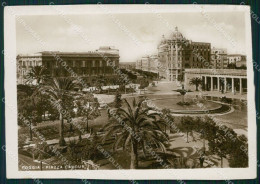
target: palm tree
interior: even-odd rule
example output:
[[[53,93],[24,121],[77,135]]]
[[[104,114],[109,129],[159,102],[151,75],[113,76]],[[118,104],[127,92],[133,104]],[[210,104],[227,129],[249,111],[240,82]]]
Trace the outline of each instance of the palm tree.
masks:
[[[31,85],[35,80],[36,84],[36,87],[39,87],[41,83],[45,82],[48,78],[47,71],[45,67],[41,66],[33,66],[30,71],[26,74],[26,83],[30,83]],[[45,98],[44,100],[44,95],[40,94],[42,93],[36,93],[40,91],[35,90],[33,95],[34,95],[35,98],[39,98],[39,102],[40,108],[45,119],[46,106],[44,105],[47,105]]]
[[[153,109],[148,107],[144,108],[142,105],[144,100],[140,100],[137,104],[135,98],[131,106],[126,99],[124,101],[126,105],[127,110],[123,108],[111,109],[109,111],[110,122],[106,125],[105,125],[104,129],[106,133],[103,140],[106,140],[108,136],[116,135],[116,139],[114,143],[114,150],[116,150],[120,145],[124,150],[130,147],[130,151],[131,159],[130,169],[134,169],[138,168],[138,149],[142,148],[144,154],[146,153],[146,149],[148,145],[153,145],[165,152],[166,149],[164,145],[165,141],[168,141],[168,135],[162,131],[159,124],[166,124],[162,121],[156,119],[159,117],[159,114],[155,112],[152,113],[148,112]]]
[[[46,80],[48,77],[46,68],[42,66],[36,66],[32,67],[30,71],[29,70],[29,74],[28,72],[26,76],[27,81],[25,82],[29,83],[33,83],[33,81],[36,81],[37,86],[38,85],[42,82]]]
[[[69,78],[53,78],[53,79],[49,81],[46,85],[41,87],[40,90],[44,93],[49,96],[51,100],[57,109],[58,109],[60,118],[60,135],[59,144],[60,146],[64,146],[67,144],[66,143],[64,139],[64,118],[66,115],[66,103],[68,103],[68,99],[72,100],[71,99],[70,90],[73,89],[74,85],[73,80]]]
[[[161,110],[162,114],[162,118],[165,120],[166,120],[165,128],[165,132],[166,134],[167,125],[167,123],[171,132],[172,128],[172,123],[174,122],[174,118],[171,114],[171,110],[166,108],[165,108]]]
[[[191,79],[189,83],[191,85],[195,85],[196,87],[196,91],[198,91],[199,84],[200,86],[202,82],[202,79],[198,77],[195,77]]]

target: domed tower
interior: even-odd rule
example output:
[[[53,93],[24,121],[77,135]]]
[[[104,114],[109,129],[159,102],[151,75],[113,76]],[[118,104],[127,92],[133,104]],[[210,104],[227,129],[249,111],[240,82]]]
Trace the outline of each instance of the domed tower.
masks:
[[[178,28],[176,25],[175,30],[172,34],[172,38],[171,36],[172,40],[178,41],[183,40],[184,37],[183,36],[178,30]]]
[[[175,27],[175,29],[171,35],[170,41],[169,54],[170,55],[169,60],[169,74],[170,72],[169,79],[170,81],[179,80],[181,80],[182,76],[183,60],[183,47],[185,40],[185,39],[182,34],[178,31],[178,27]]]
[[[166,39],[164,35],[162,35],[161,43],[159,44],[165,44],[167,40]]]

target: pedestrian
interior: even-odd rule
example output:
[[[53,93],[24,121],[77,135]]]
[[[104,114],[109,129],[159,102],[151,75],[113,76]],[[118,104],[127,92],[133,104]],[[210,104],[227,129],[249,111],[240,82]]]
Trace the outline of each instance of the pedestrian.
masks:
[[[200,168],[203,168],[203,164],[205,159],[205,154],[203,153],[199,155],[201,156],[199,158],[200,164]]]

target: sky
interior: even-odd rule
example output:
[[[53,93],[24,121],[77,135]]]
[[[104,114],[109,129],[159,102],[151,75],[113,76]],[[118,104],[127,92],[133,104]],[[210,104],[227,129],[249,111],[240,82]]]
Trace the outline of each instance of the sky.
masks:
[[[95,14],[73,15],[39,15],[21,16],[19,20],[23,19],[24,24],[19,23],[22,21],[16,21],[16,26],[17,54],[31,54],[42,51],[55,51],[82,52],[93,51],[97,49],[101,46],[114,46],[119,50],[120,58],[120,62],[134,62],[143,56],[157,53],[157,48],[163,34],[166,38],[170,37],[176,26],[186,39],[199,42],[207,42],[211,43],[211,47],[222,48],[226,48],[229,54],[245,54],[245,28],[244,13],[240,12],[207,13],[207,17],[201,13],[189,13],[163,13],[157,14],[151,13],[125,14]],[[40,43],[45,42],[44,46]]]

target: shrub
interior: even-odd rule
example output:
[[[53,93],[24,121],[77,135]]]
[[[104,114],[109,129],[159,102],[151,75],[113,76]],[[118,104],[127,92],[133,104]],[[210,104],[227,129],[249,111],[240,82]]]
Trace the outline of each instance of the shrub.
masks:
[[[184,105],[188,106],[192,104],[189,102],[178,102],[177,105],[184,106]]]

